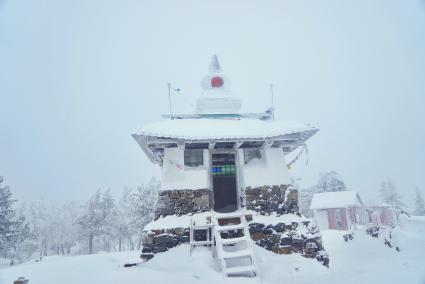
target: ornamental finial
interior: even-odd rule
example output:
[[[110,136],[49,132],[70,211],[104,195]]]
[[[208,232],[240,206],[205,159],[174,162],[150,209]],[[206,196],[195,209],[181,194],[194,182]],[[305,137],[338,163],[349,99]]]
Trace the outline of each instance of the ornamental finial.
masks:
[[[218,59],[217,55],[213,55],[212,58],[210,65],[209,70],[211,73],[221,73],[221,69]]]

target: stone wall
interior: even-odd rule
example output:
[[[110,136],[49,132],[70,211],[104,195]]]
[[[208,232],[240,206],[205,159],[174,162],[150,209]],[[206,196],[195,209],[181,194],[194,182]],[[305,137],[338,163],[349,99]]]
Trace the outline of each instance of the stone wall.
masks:
[[[242,194],[245,194],[245,202],[247,210],[253,210],[263,215],[267,215],[274,213],[281,215],[288,213],[298,213],[298,192],[296,188],[290,185],[270,186],[266,185],[259,187],[247,187]],[[176,215],[180,216],[191,213],[197,213],[211,210],[213,194],[209,189],[201,189],[193,190],[187,189],[185,190],[165,190],[159,192],[155,213],[155,220],[161,216]]]
[[[246,206],[248,210],[252,210],[258,212],[263,215],[268,215],[274,213],[280,215],[288,213],[298,213],[298,192],[296,188],[291,185],[284,185],[276,186],[278,185],[270,186],[267,185],[253,188],[248,186],[245,190],[245,200]]]
[[[143,245],[141,257],[142,259],[147,260],[151,259],[156,253],[164,252],[180,244],[185,243],[189,243],[190,239],[190,232],[189,228],[174,228],[172,229],[152,230],[144,232],[142,240]]]
[[[322,240],[317,228],[309,226],[309,221],[303,222],[293,222],[289,224],[279,223],[275,225],[270,225],[258,223],[250,223],[249,228],[250,236],[257,245],[278,254],[287,254],[298,253],[306,257],[316,258],[328,267],[329,259],[323,247]],[[270,186],[265,185],[260,187],[247,187],[244,191],[246,208],[257,212],[262,215],[276,214],[277,216],[285,214],[295,214],[300,215],[298,211],[298,192],[296,188],[290,185]],[[155,215],[155,220],[162,216],[192,214],[211,210],[213,196],[211,191],[207,189],[199,189],[197,190],[167,190],[159,192]],[[142,242],[143,246],[141,257],[147,261],[157,253],[164,252],[180,244],[189,242],[189,228],[171,228],[169,229],[155,230],[145,231]]]
[[[211,210],[212,200],[212,192],[208,189],[202,189],[192,190],[186,189],[188,190],[169,190],[159,191],[158,198],[155,210],[155,220],[162,216],[164,217],[170,215],[183,215],[191,213],[197,213]]]
[[[268,225],[260,223],[250,223],[249,228],[250,236],[256,245],[273,252],[277,254],[288,254],[297,253],[309,258],[315,258],[326,266],[329,264],[329,257],[324,249],[321,237],[316,226],[311,227],[308,220],[303,222],[293,222],[289,224],[279,223],[275,225]],[[189,228],[174,228],[168,229],[145,231],[142,239],[143,245],[141,259],[148,260],[153,258],[156,253],[164,252],[182,243],[189,243],[190,239],[190,232]],[[198,237],[195,234],[195,239]]]
[[[315,258],[326,266],[328,267],[329,259],[325,250],[324,249],[321,237],[316,226],[311,227],[309,221],[302,222],[293,222],[289,224],[279,223],[275,225],[267,225],[260,223],[253,223],[249,224],[249,229],[252,240],[259,246],[278,254],[287,254],[298,253],[305,257]]]

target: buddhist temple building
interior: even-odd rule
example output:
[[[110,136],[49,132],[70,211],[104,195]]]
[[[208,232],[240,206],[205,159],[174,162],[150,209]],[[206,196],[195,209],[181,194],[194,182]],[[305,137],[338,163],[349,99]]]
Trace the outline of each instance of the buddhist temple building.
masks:
[[[165,115],[162,120],[143,127],[132,135],[151,162],[161,166],[161,186],[155,212],[155,221],[148,225],[144,248],[144,253],[154,253],[164,251],[173,246],[172,240],[163,241],[169,243],[164,249],[157,246],[161,234],[176,235],[175,244],[189,242],[195,246],[197,241],[202,245],[214,245],[218,251],[225,274],[229,276],[245,272],[256,274],[252,251],[245,253],[252,260],[238,268],[229,264],[224,260],[237,256],[223,250],[231,244],[234,251],[236,241],[246,243],[243,249],[238,250],[237,257],[250,247],[252,240],[246,238],[254,232],[248,226],[248,221],[252,221],[252,212],[267,216],[272,214],[279,216],[289,213],[298,214],[298,192],[291,184],[288,171],[287,155],[294,151],[306,147],[306,141],[319,130],[308,124],[287,122],[274,120],[273,109],[260,113],[240,113],[243,94],[232,94],[230,79],[224,74],[216,56],[213,56],[208,72],[201,81],[202,92],[198,97],[194,113],[182,115]],[[203,238],[197,239],[195,230],[207,229]],[[282,251],[283,245],[277,244],[275,251]],[[223,232],[231,239],[223,242]],[[187,220],[181,222],[176,224],[176,220]],[[221,227],[231,224],[227,229]]]
[[[176,116],[145,126],[133,136],[150,160],[162,167],[162,191],[191,190],[197,198],[205,198],[200,204],[202,210],[213,210],[219,212],[232,212],[245,207],[250,202],[246,195],[246,188],[256,188],[267,185],[271,187],[290,184],[287,163],[285,156],[300,147],[304,147],[306,142],[318,129],[307,124],[290,123],[273,120],[270,113],[250,114],[240,114],[242,99],[231,92],[229,79],[223,74],[216,56],[214,56],[207,75],[203,79],[201,84],[203,91],[196,102],[196,114]],[[164,216],[177,213],[184,213],[184,208],[175,208],[180,212],[173,212],[165,205],[161,207],[162,200],[159,200],[158,214]],[[165,198],[164,202],[170,202]]]

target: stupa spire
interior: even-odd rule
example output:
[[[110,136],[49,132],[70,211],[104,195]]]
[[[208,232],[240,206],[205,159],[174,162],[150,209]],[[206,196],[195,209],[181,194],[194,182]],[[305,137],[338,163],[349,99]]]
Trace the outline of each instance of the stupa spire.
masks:
[[[238,113],[241,106],[241,100],[230,92],[230,81],[228,77],[223,74],[217,55],[212,55],[208,74],[202,79],[201,85],[204,91],[197,101],[197,114],[234,114]]]
[[[219,62],[218,59],[217,55],[213,55],[211,61],[209,69],[209,72],[214,73],[221,73],[221,67]]]

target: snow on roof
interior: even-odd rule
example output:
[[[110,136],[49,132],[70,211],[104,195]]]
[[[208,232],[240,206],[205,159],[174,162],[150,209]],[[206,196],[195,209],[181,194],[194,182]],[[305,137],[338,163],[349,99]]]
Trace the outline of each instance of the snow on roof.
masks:
[[[317,209],[338,208],[343,208],[351,206],[364,206],[360,198],[360,197],[356,191],[341,191],[337,192],[328,192],[318,193],[314,194],[311,202],[310,209]]]
[[[166,120],[150,124],[143,127],[136,135],[183,139],[190,139],[194,140],[211,139],[261,139],[271,137],[308,131],[317,131],[317,128],[306,124],[276,121],[264,121],[256,119],[210,119],[205,118],[201,119],[182,119]]]

